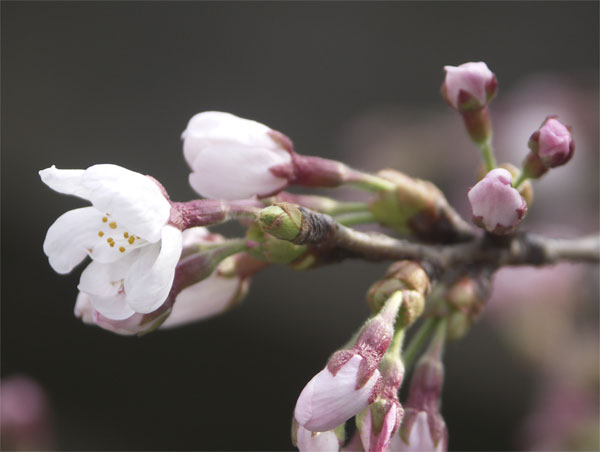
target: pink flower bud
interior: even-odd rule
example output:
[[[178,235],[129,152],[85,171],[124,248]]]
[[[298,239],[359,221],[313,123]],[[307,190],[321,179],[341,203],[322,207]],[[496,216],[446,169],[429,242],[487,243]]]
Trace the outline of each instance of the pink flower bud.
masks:
[[[38,450],[55,450],[51,411],[47,397],[42,387],[35,381],[28,377],[20,375],[3,378],[0,384],[0,431],[2,450],[21,450],[25,451]]]
[[[381,399],[372,404],[366,409],[366,413],[361,421],[360,428],[361,439],[364,450],[372,452],[383,452],[387,451],[393,436],[397,430],[403,415],[403,410],[397,400],[387,400]],[[373,411],[378,411],[377,416],[374,416]],[[381,420],[380,416],[384,417]]]
[[[455,109],[462,112],[469,110],[479,109],[487,104],[495,94],[497,90],[497,81],[495,75],[492,73],[484,62],[468,62],[457,67],[451,66],[445,66],[446,76],[441,89],[443,98]]]
[[[489,173],[473,187],[469,190],[468,195],[472,208],[474,223],[492,233],[497,234],[506,234],[513,231],[525,215],[527,208],[526,202],[516,189],[512,187],[512,176],[509,171],[502,168],[496,168]]]
[[[529,177],[537,178],[545,173],[548,169],[563,165],[570,160],[574,152],[575,147],[570,128],[564,125],[553,116],[548,116],[540,128],[532,134],[529,141],[529,145],[531,152],[526,158],[524,164],[524,170]]]
[[[275,194],[284,189],[289,181],[282,174],[274,175],[269,169],[276,167],[288,167],[291,163],[293,153],[291,142],[283,135],[258,122],[240,118],[228,113],[210,111],[201,113],[192,117],[182,135],[185,159],[192,170],[189,179],[192,188],[204,197],[218,199],[243,199],[255,196],[262,197]]]
[[[360,372],[364,358],[355,353],[346,363],[333,372],[327,366],[310,380],[301,393],[296,404],[294,415],[298,422],[307,429],[314,432],[324,432],[333,429],[364,409],[375,396],[380,378],[380,373],[376,369],[364,384],[360,384]]]
[[[400,433],[393,436],[389,449],[390,452],[441,452],[447,450],[447,436],[442,437],[437,443],[433,438],[428,415],[425,411],[420,411],[416,416],[407,432],[406,441]]]
[[[344,430],[343,425],[334,430],[331,430],[323,432],[313,432],[305,428],[296,421],[294,421],[292,427],[293,430],[292,435],[294,444],[297,446],[300,452],[338,452],[344,439]]]

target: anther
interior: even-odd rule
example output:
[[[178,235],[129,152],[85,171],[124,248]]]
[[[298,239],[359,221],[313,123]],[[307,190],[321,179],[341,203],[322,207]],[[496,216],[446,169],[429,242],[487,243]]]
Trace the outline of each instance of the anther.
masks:
[[[102,220],[102,222],[106,223],[108,220],[108,218],[107,217],[103,217]]]
[[[129,236],[128,232],[124,232],[124,238],[128,238]]]
[[[99,231],[98,234],[99,237],[101,237],[105,234],[104,233],[103,231]]]
[[[133,244],[135,240],[135,239],[132,235],[130,238],[129,236],[128,242],[129,244]]]
[[[114,222],[109,223],[109,227],[113,229],[116,229],[117,227],[117,223],[113,221]]]
[[[119,251],[122,253],[126,252],[125,251],[125,249],[122,245],[120,248],[119,246]]]

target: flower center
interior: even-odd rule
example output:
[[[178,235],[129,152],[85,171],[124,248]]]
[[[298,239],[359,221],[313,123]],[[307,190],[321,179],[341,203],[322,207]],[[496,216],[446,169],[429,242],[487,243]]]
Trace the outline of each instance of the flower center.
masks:
[[[108,246],[117,252],[124,253],[127,251],[137,248],[146,244],[146,240],[142,239],[138,236],[134,235],[120,227],[115,220],[111,218],[110,214],[106,213],[101,220],[101,227],[98,232],[98,237],[103,238]]]

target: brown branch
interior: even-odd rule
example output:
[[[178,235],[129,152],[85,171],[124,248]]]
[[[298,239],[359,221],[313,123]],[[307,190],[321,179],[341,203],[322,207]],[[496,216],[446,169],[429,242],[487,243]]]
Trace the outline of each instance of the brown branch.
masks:
[[[547,265],[563,260],[598,263],[600,259],[600,234],[571,239],[556,239],[525,232],[507,236],[499,236],[485,235],[464,243],[449,245],[427,245],[406,240],[396,239],[380,233],[365,233],[341,225],[327,215],[316,213],[301,207],[302,217],[302,228],[293,242],[297,244],[307,244],[319,247],[337,247],[368,260],[399,260],[403,259],[424,260],[442,269],[446,269],[458,265],[483,264],[493,267],[512,265]]]

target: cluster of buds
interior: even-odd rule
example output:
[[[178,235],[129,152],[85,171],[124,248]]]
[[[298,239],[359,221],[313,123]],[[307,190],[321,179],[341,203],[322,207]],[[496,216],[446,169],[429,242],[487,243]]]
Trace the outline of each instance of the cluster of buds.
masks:
[[[480,147],[488,173],[470,190],[468,195],[473,211],[473,220],[475,224],[493,234],[501,235],[513,232],[525,216],[531,197],[526,194],[531,192],[531,188],[522,185],[529,178],[538,178],[550,169],[564,164],[570,160],[574,151],[574,143],[570,128],[559,122],[555,116],[548,116],[539,129],[533,133],[529,141],[530,152],[524,160],[522,170],[518,173],[512,170],[512,165],[506,164],[501,169],[497,167],[491,144],[492,130],[487,104],[496,94],[498,85],[496,77],[482,61],[478,63],[466,63],[457,67],[445,66],[446,76],[441,89],[443,98],[462,116],[469,136]]]
[[[444,321],[441,321],[433,338],[428,348],[420,359],[415,367],[410,383],[408,399],[405,405],[405,415],[398,435],[394,436],[390,445],[390,451],[434,451],[439,452],[447,450],[448,435],[446,426],[440,412],[440,402],[444,373],[442,358],[443,349],[446,338],[446,329]]]

